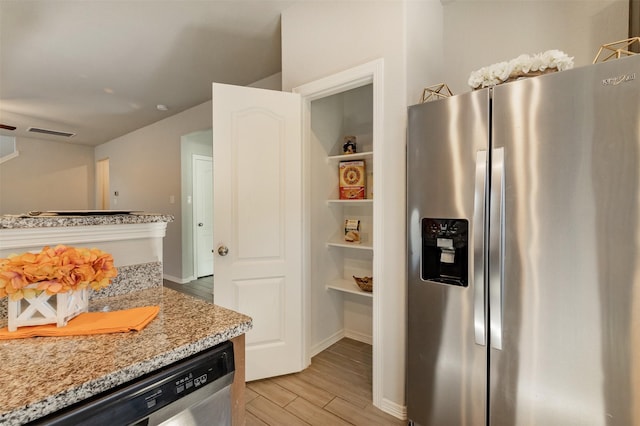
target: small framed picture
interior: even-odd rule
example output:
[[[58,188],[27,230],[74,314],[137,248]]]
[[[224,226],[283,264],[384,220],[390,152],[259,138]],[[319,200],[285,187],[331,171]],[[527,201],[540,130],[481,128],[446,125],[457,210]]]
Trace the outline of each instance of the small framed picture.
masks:
[[[357,152],[356,140],[356,136],[345,136],[344,138],[343,151],[344,154],[352,154]]]

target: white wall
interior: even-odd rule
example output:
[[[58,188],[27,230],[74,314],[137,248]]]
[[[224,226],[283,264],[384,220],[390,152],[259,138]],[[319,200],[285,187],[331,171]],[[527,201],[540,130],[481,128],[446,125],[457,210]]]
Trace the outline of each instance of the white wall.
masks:
[[[381,316],[377,319],[382,330],[383,342],[375,342],[382,351],[384,370],[379,382],[380,393],[377,397],[374,390],[374,402],[387,411],[402,415],[404,403],[405,348],[405,207],[405,145],[406,93],[405,3],[400,1],[310,1],[298,3],[283,12],[282,19],[282,89],[288,91],[297,86],[379,58],[384,58],[384,150],[379,153],[387,165],[386,171],[375,171],[381,179],[376,178],[376,188],[383,184],[389,197],[385,200],[381,219],[386,252],[374,254],[380,259],[385,259],[384,276],[376,277],[376,296],[383,304]]]
[[[408,105],[419,104],[424,88],[446,82],[445,73],[443,37],[444,32],[443,9],[441,2],[436,0],[428,1],[408,1],[406,11],[406,31],[405,35],[407,48],[406,61],[407,82],[406,93]]]
[[[109,157],[110,172],[111,209],[132,209],[174,215],[175,221],[167,225],[167,232],[164,242],[164,273],[169,277],[181,279],[187,278],[191,272],[183,270],[182,212],[181,206],[188,194],[183,194],[181,188],[181,136],[212,128],[212,105],[209,101],[108,142],[95,147],[95,162]],[[276,90],[280,89],[280,72],[252,84],[250,86]],[[113,191],[118,191],[117,204],[114,203]],[[170,196],[174,196],[174,203],[170,202]]]
[[[629,0],[501,0],[456,0],[444,2],[443,28],[445,80],[455,94],[470,91],[467,81],[471,72],[484,66],[514,58],[524,53],[535,53],[557,48],[574,57],[575,66],[591,64],[599,48],[603,44],[627,38]]]
[[[17,214],[35,210],[53,210],[88,209],[94,206],[95,178],[93,155],[93,147],[33,138],[20,138],[15,139],[19,156],[0,164],[0,214]]]
[[[95,162],[109,157],[110,174],[111,209],[135,210],[174,215],[175,221],[168,224],[166,236],[164,240],[163,265],[165,273],[174,276],[181,276],[182,251],[181,236],[181,193],[180,140],[183,135],[199,130],[211,128],[211,103],[207,102],[108,142],[95,147]],[[116,190],[119,194],[116,198],[113,194]],[[170,196],[174,201],[170,203]]]
[[[258,81],[247,86],[252,87],[281,91],[282,86],[282,81],[281,83],[282,73],[281,72],[274,74]]]

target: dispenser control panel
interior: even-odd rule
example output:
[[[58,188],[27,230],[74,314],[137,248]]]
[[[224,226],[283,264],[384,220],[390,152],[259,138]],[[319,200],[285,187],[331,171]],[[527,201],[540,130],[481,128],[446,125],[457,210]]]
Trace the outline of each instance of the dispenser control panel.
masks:
[[[422,218],[422,243],[421,276],[422,280],[434,281],[439,283],[467,287],[468,283],[469,237],[468,220],[461,219]]]

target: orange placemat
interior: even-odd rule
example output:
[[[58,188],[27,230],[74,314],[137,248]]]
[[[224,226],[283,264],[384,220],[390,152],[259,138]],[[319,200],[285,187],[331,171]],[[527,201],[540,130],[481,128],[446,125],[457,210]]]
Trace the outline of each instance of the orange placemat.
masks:
[[[156,317],[159,311],[159,306],[149,306],[117,311],[107,312],[87,312],[81,314],[69,321],[67,325],[63,327],[58,327],[54,324],[34,326],[20,327],[15,332],[9,332],[7,327],[0,329],[0,340],[36,337],[49,337],[72,336],[91,335],[135,331],[140,331]]]

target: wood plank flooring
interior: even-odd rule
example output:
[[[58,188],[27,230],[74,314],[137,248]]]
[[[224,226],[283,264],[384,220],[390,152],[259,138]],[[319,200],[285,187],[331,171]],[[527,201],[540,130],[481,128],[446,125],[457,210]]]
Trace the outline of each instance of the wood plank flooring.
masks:
[[[208,276],[183,284],[176,283],[168,280],[163,280],[163,285],[174,290],[192,295],[192,296],[203,299],[209,302],[213,303],[213,290],[214,276]]]
[[[372,406],[372,379],[371,370],[372,360],[371,345],[345,338],[314,357],[310,367],[299,373],[247,383],[246,402],[246,426],[315,425],[319,426],[344,425],[372,426],[379,425],[399,426],[408,424]]]
[[[246,391],[246,426],[287,426],[304,425],[330,426],[337,425],[376,426],[403,426],[408,423],[387,414],[372,406],[372,350],[371,345],[345,338],[314,357],[310,366],[302,372],[248,383]],[[213,302],[213,277],[205,277],[186,284],[178,284],[164,279],[164,285],[178,291]]]

